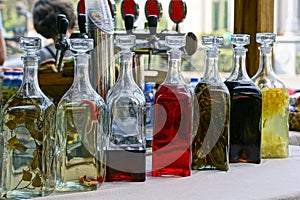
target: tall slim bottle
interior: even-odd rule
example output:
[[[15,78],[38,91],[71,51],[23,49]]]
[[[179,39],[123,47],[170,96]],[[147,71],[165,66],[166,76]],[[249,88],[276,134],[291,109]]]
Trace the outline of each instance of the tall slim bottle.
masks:
[[[155,95],[154,106],[154,127],[152,149],[152,176],[190,176],[191,172],[191,149],[192,127],[192,104],[193,100],[192,93],[189,86],[184,82],[180,72],[182,52],[179,49],[185,45],[185,37],[168,36],[166,39],[166,43],[171,49],[168,54],[169,54],[168,67],[169,67],[167,75],[163,83],[159,87]]]
[[[74,78],[73,83],[68,91],[64,94],[59,103],[57,109],[56,125],[57,129],[56,138],[56,174],[57,178],[56,183],[56,191],[62,192],[69,191],[81,191],[96,190],[104,180],[105,173],[104,162],[105,139],[106,135],[105,129],[106,111],[106,106],[103,99],[92,87],[89,78],[89,56],[87,52],[93,50],[93,39],[77,38],[70,40],[70,49],[78,53],[75,55]]]
[[[145,126],[145,110],[146,102],[143,92],[134,81],[132,71],[133,54],[130,49],[135,46],[135,35],[116,36],[116,46],[120,47],[123,50],[119,53],[120,59],[120,71],[119,76],[114,86],[109,91],[106,99],[108,107],[108,130],[106,160],[106,182],[119,181],[138,182],[145,181],[146,177],[146,166],[145,153],[146,149]]]
[[[21,38],[21,49],[27,52],[22,58],[24,63],[24,74],[22,84],[17,92],[8,101],[3,108],[2,117],[2,132],[4,140],[4,147],[2,171],[2,197],[15,199],[22,198],[22,199],[43,196],[53,191],[55,182],[54,165],[54,157],[53,159],[54,148],[55,110],[55,106],[42,92],[38,83],[38,58],[35,53],[41,46],[41,40],[38,38]]]
[[[194,125],[195,123],[194,131],[195,135],[192,144],[192,169],[198,170],[213,169],[228,171],[229,141],[230,105],[230,97],[229,92],[218,73],[218,56],[219,52],[218,47],[223,45],[223,37],[217,36],[202,36],[203,44],[207,47],[206,51],[206,70],[204,75],[195,87],[194,94],[195,98],[194,111]]]
[[[288,120],[289,114],[288,107],[289,109],[289,99],[288,90],[285,85],[275,74],[272,67],[272,48],[271,44],[276,41],[276,34],[270,33],[256,33],[256,41],[262,45],[259,47],[260,51],[260,61],[259,68],[257,72],[252,78],[256,85],[261,89],[262,93],[262,158],[284,158],[288,157],[289,131],[289,124]]]
[[[247,50],[244,46],[250,44],[250,36],[246,34],[233,34],[231,40],[232,44],[235,45],[234,52],[234,66],[231,75],[224,81],[230,93],[231,99],[230,126],[230,151],[229,158],[231,163],[239,162],[256,163],[260,163],[261,159],[261,123],[262,101],[262,95],[260,90],[249,77],[246,71],[246,54]]]

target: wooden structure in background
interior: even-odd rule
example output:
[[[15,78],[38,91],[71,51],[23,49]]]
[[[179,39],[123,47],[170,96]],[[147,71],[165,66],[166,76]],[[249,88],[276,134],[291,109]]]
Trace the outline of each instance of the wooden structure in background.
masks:
[[[250,34],[250,44],[248,47],[249,50],[247,56],[247,71],[250,77],[254,75],[258,69],[259,61],[259,54],[258,45],[255,38],[256,37],[256,33],[261,32],[274,32],[274,0],[235,0],[234,11],[234,33],[243,33]]]

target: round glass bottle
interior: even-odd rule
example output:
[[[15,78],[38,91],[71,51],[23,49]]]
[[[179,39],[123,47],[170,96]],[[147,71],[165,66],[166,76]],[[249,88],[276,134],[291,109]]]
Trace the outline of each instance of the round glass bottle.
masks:
[[[135,46],[135,35],[116,36],[116,45],[122,49],[119,54],[120,60],[120,71],[119,76],[114,86],[109,91],[106,99],[108,107],[108,130],[106,160],[106,182],[119,181],[138,182],[145,181],[146,177],[146,167],[145,154],[146,150],[145,127],[145,112],[146,104],[145,97],[142,90],[138,86],[133,79],[132,68],[133,54],[130,49]]]
[[[195,95],[194,114],[194,122],[196,126],[194,127],[195,135],[192,144],[192,169],[198,170],[207,169],[214,169],[226,171],[228,170],[229,140],[230,95],[228,90],[218,73],[218,57],[219,51],[217,48],[223,44],[223,37],[217,36],[202,36],[203,44],[207,47],[206,51],[206,70],[204,75],[196,86],[194,91]]]
[[[180,176],[182,177],[191,175],[191,150],[192,128],[192,111],[193,97],[189,86],[183,80],[180,69],[181,65],[181,57],[182,53],[180,49],[181,47],[185,46],[185,37],[177,36],[166,36],[166,45],[172,49],[169,51],[168,66],[168,72],[166,77],[162,84],[159,87],[155,95],[154,102],[154,126],[152,148],[152,176]]]
[[[233,163],[237,162],[260,163],[261,159],[261,128],[260,130],[261,123],[262,101],[262,95],[260,90],[249,77],[246,71],[246,54],[247,50],[244,46],[250,44],[250,36],[246,34],[234,34],[231,38],[232,45],[235,45],[234,52],[234,64],[232,72],[228,78],[224,82],[230,93],[231,102],[230,117],[230,146],[229,161]]]
[[[21,38],[21,49],[27,52],[22,58],[24,65],[24,74],[22,83],[18,91],[8,100],[3,109],[2,116],[2,132],[4,140],[4,147],[2,171],[2,195],[7,198],[31,198],[46,195],[53,191],[55,182],[55,175],[53,163],[54,144],[55,112],[55,106],[42,92],[38,83],[38,56],[34,53],[41,48],[41,40],[38,38]]]
[[[106,136],[105,126],[106,114],[106,106],[103,99],[92,87],[89,78],[89,56],[87,52],[93,50],[93,39],[76,38],[70,40],[70,49],[76,52],[75,59],[74,78],[73,83],[68,91],[64,94],[59,103],[57,109],[56,126],[57,130],[56,137],[56,159],[57,165],[56,170],[56,191],[62,192],[69,191],[80,191],[95,190],[100,186],[104,179],[105,170],[104,163],[105,138]]]
[[[285,85],[275,74],[272,67],[272,48],[271,44],[276,41],[276,34],[270,33],[256,33],[256,39],[257,43],[263,44],[259,47],[260,51],[260,61],[259,68],[257,72],[252,78],[256,85],[261,89],[262,93],[262,148],[261,152],[262,154],[262,158],[283,158],[288,157],[289,131],[289,126],[288,118],[289,114],[288,110],[289,106],[289,99],[288,90]]]

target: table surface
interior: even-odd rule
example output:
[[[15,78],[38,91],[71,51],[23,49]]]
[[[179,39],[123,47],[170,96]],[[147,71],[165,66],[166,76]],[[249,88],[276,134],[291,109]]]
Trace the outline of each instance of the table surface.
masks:
[[[261,164],[252,164],[242,163],[230,164],[228,172],[218,171],[193,171],[191,177],[177,178],[168,178],[147,176],[146,182],[136,183],[119,182],[109,183],[103,183],[101,187],[96,191],[88,192],[61,194],[55,194],[37,199],[51,199],[55,200],[66,199],[98,199],[113,200],[120,199],[124,200],[141,199],[151,199],[155,200],[164,199],[213,199],[232,200],[239,199],[300,199],[300,146],[289,145],[289,157],[284,159],[263,159]],[[147,161],[148,167],[147,171],[150,171],[148,163],[152,161],[150,155]]]

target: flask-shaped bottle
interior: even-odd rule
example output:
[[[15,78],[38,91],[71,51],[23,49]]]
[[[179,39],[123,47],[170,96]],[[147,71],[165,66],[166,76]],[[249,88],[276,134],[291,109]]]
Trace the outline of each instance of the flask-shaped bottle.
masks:
[[[192,169],[200,170],[205,169],[214,169],[228,171],[229,141],[230,105],[230,97],[229,92],[218,73],[218,56],[219,52],[218,47],[223,45],[223,37],[217,36],[202,36],[202,42],[205,47],[206,45],[206,70],[203,77],[200,80],[195,89],[194,120],[194,129],[195,135],[192,144]]]
[[[288,118],[289,114],[288,110],[289,106],[289,99],[288,90],[285,85],[275,74],[272,67],[272,48],[271,44],[276,41],[276,34],[270,33],[256,33],[256,41],[262,45],[259,47],[260,53],[260,59],[259,68],[256,74],[252,78],[256,85],[261,89],[262,93],[262,151],[261,149],[262,158],[283,158],[288,157],[289,131],[289,126]]]
[[[260,163],[261,159],[261,123],[262,101],[262,95],[260,90],[249,77],[246,71],[246,54],[247,50],[244,46],[250,44],[250,36],[246,34],[233,34],[231,40],[232,44],[235,45],[234,52],[234,64],[232,72],[229,77],[224,81],[230,93],[231,99],[230,126],[230,152],[229,156],[230,162]]]
[[[145,98],[143,92],[134,81],[132,71],[132,65],[133,55],[131,48],[135,46],[135,36],[129,35],[116,37],[116,45],[122,49],[119,53],[120,61],[120,71],[119,76],[114,86],[109,91],[106,98],[108,109],[108,130],[106,160],[106,182],[117,181],[139,182],[145,181],[146,175],[145,169],[146,165],[145,158],[146,143],[145,134]]]
[[[106,134],[105,130],[106,110],[106,106],[103,99],[92,87],[89,78],[89,56],[87,52],[93,50],[93,39],[78,38],[70,39],[70,49],[76,52],[75,59],[74,78],[73,83],[67,92],[63,96],[58,104],[56,122],[57,131],[56,136],[56,174],[57,178],[56,183],[56,191],[62,192],[73,191],[80,191],[95,190],[100,186],[104,179],[104,161],[105,140]]]
[[[24,63],[24,74],[22,83],[18,91],[8,100],[3,109],[2,116],[2,132],[4,140],[4,147],[2,171],[2,196],[9,198],[31,198],[45,195],[53,191],[55,182],[54,162],[53,156],[54,152],[55,106],[42,92],[38,83],[38,58],[35,53],[41,46],[41,40],[38,38],[21,38],[21,49],[27,52],[22,58]]]
[[[172,49],[167,53],[169,54],[168,63],[168,73],[163,83],[159,87],[155,95],[154,106],[154,127],[152,147],[152,176],[190,176],[191,172],[191,149],[192,127],[192,107],[193,97],[189,85],[184,82],[180,71],[182,51],[179,49],[185,45],[185,37],[170,36],[166,36],[166,44]]]

